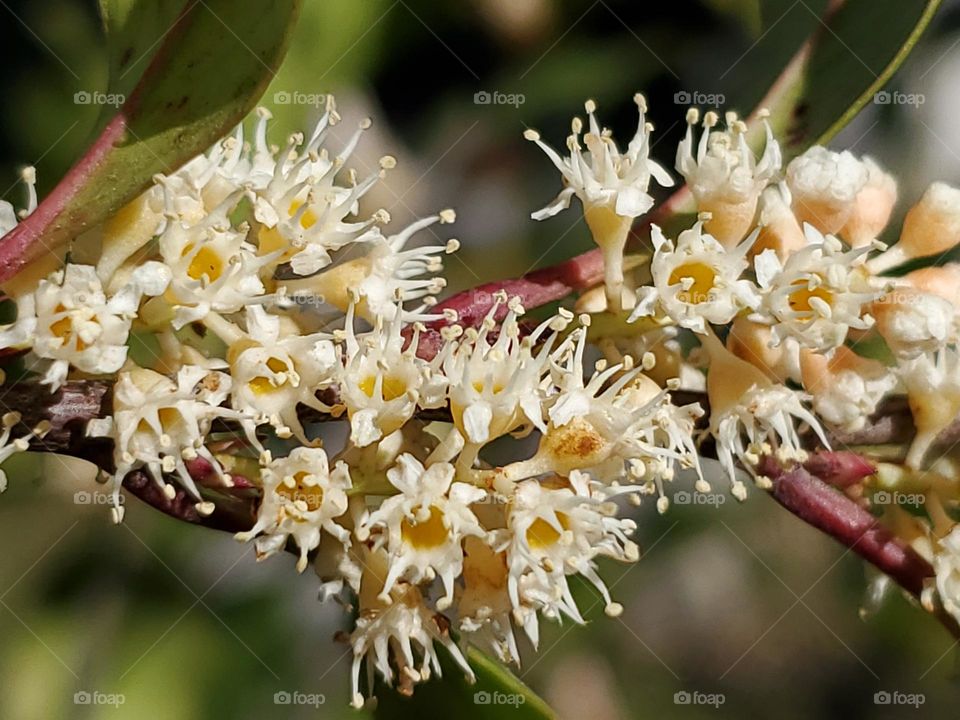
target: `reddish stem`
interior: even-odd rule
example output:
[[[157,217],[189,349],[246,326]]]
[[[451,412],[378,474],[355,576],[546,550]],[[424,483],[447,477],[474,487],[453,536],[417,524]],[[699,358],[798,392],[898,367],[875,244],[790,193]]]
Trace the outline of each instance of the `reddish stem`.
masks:
[[[934,576],[934,571],[929,563],[887,529],[870,513],[850,498],[832,488],[800,465],[786,471],[770,458],[765,458],[762,471],[773,479],[772,495],[782,506],[807,523],[829,535],[871,563],[916,597],[920,596],[926,578]]]

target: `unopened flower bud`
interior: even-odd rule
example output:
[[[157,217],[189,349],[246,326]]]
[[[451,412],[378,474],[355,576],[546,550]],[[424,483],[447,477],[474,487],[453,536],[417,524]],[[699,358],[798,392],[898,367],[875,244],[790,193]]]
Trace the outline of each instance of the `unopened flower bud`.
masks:
[[[919,354],[936,350],[943,346],[950,336],[955,323],[956,310],[953,304],[940,296],[906,287],[896,287],[890,292],[872,303],[870,313],[875,318],[877,330],[895,355],[902,359],[915,357]]]
[[[868,265],[872,272],[880,273],[902,264],[911,259],[944,253],[954,247],[960,240],[960,190],[940,182],[934,182],[925,192],[921,198],[908,212],[905,218],[899,242],[889,250],[871,260]]]
[[[868,183],[856,196],[850,217],[838,234],[853,247],[863,247],[875,240],[888,223],[897,199],[897,186],[895,180],[885,172],[871,158],[864,158],[863,163],[868,172]]]
[[[749,253],[751,257],[771,248],[782,262],[792,253],[806,245],[806,240],[802,229],[790,206],[789,192],[784,185],[777,187],[768,187],[761,196],[759,218],[759,234]]]
[[[809,223],[823,233],[835,234],[847,223],[853,213],[856,197],[868,183],[868,170],[863,163],[847,151],[837,153],[820,146],[814,146],[792,161],[787,167],[787,182],[793,197],[793,209],[800,224]]]

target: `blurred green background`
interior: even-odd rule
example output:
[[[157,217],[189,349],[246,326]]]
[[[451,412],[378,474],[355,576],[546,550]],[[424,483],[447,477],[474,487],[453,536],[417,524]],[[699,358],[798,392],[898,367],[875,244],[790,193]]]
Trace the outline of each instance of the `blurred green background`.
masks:
[[[520,135],[533,126],[559,146],[587,96],[599,100],[601,119],[625,139],[636,125],[632,93],[642,89],[650,100],[657,158],[670,167],[688,102],[720,94],[729,108],[748,111],[794,48],[787,40],[807,33],[822,2],[784,2],[779,17],[761,17],[757,0],[681,0],[669,3],[565,0],[477,0],[440,4],[426,0],[308,0],[286,62],[263,99],[276,116],[274,142],[318,116],[310,96],[335,91],[344,119],[342,138],[365,115],[375,120],[353,162],[361,171],[389,152],[401,162],[368,204],[389,209],[396,225],[453,206],[463,250],[447,264],[452,289],[520,273],[590,248],[589,236],[575,211],[538,225],[528,215],[552,198],[560,184],[548,161]],[[0,718],[169,718],[364,717],[348,708],[349,650],[331,639],[347,620],[340,608],[316,602],[317,581],[295,575],[292,558],[280,557],[256,566],[249,548],[215,532],[183,526],[131,501],[124,526],[112,527],[106,507],[77,503],[73,493],[89,484],[89,470],[69,461],[20,457],[8,464],[10,488],[0,499]],[[646,508],[637,512],[645,558],[631,569],[606,564],[601,570],[626,608],[621,620],[604,619],[592,591],[582,589],[582,607],[592,607],[590,627],[546,626],[539,654],[528,653],[520,674],[566,718],[738,718],[957,717],[957,649],[942,629],[896,594],[862,620],[867,575],[859,560],[755,492],[743,506],[675,508],[663,518]],[[11,63],[0,77],[0,186],[4,198],[22,205],[19,167],[36,164],[43,194],[84,149],[100,109],[77,102],[77,93],[104,90],[107,66],[94,3],[80,0],[0,1],[0,39]],[[870,105],[833,144],[873,156],[901,178],[901,198],[914,199],[931,180],[960,181],[960,33],[960,2],[945,2],[930,31],[889,88],[924,96],[922,105]],[[922,709],[874,705],[875,691],[925,694]],[[325,695],[319,708],[275,705],[274,694],[283,691]],[[720,707],[676,704],[679,691],[724,694]],[[124,695],[121,707],[75,703],[76,691]],[[514,104],[483,103],[483,92],[514,97]]]

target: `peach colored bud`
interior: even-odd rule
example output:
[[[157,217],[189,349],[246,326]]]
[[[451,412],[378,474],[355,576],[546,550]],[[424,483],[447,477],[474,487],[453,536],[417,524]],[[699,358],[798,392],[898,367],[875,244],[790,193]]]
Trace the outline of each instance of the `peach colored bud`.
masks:
[[[727,249],[733,249],[740,243],[750,230],[754,223],[758,201],[757,196],[753,195],[739,202],[730,202],[720,198],[713,198],[705,199],[698,203],[698,210],[702,213],[710,213],[711,217],[705,223],[705,230],[714,237]]]
[[[825,374],[835,374],[843,371],[864,372],[872,371],[879,363],[875,360],[861,356],[846,346],[841,345],[835,349],[830,358],[805,348],[800,350],[800,363],[802,383],[805,389],[813,394],[825,380]]]
[[[882,231],[888,223],[897,199],[897,190],[896,181],[884,171],[870,158],[864,158],[863,162],[869,173],[867,185],[857,194],[850,217],[838,234],[853,247],[862,247],[871,243]]]
[[[767,249],[773,249],[781,261],[785,260],[788,256],[805,245],[806,241],[802,229],[781,190],[776,187],[770,187],[763,192],[760,202],[759,227],[760,231],[757,239],[750,250],[751,258]]]
[[[772,337],[770,327],[750,321],[746,316],[740,316],[734,321],[726,341],[727,347],[733,354],[760,369],[774,382],[783,382],[791,376],[788,348],[784,343],[771,347]]]
[[[868,171],[863,163],[847,151],[837,153],[820,146],[814,146],[790,162],[787,169],[787,183],[793,197],[793,209],[800,224],[809,223],[824,234],[836,234],[849,220],[853,211],[857,194],[867,185]]]
[[[923,268],[912,271],[899,279],[916,289],[942,297],[952,303],[955,307],[960,308],[960,263],[949,263],[945,265]]]
[[[902,264],[911,259],[944,253],[960,242],[960,190],[940,182],[934,182],[925,192],[921,198],[908,212],[905,218],[899,242],[889,250],[869,261],[868,266],[872,273],[880,273]]]
[[[728,350],[724,346],[712,331],[708,330],[707,334],[699,336],[710,358],[710,363],[707,375],[707,393],[712,415],[717,415],[737,405],[744,394],[756,386],[763,388],[770,387],[772,383],[765,373],[750,363],[736,356]]]

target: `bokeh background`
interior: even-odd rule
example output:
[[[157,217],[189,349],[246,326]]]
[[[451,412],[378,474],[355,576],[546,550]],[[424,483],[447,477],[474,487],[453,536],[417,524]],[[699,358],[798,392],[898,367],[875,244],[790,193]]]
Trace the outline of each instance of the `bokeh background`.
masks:
[[[470,0],[453,4],[425,0],[308,0],[287,60],[263,100],[275,114],[274,142],[318,116],[315,95],[336,92],[347,132],[363,116],[375,118],[354,163],[362,170],[388,152],[401,162],[369,204],[389,209],[397,224],[453,206],[463,250],[447,263],[452,289],[531,270],[589,248],[589,235],[575,211],[538,225],[528,217],[558,190],[558,180],[546,159],[520,135],[533,126],[559,146],[586,97],[597,98],[603,121],[624,138],[635,126],[634,91],[643,90],[650,100],[657,158],[671,167],[688,100],[720,95],[728,108],[748,111],[793,49],[784,38],[811,26],[821,1],[785,2],[775,17],[761,15],[758,0],[681,0],[643,3],[608,0]],[[131,501],[124,526],[111,526],[107,508],[77,501],[73,493],[89,481],[89,468],[60,459],[19,457],[7,464],[11,488],[0,497],[0,718],[164,718],[365,717],[347,708],[349,651],[332,637],[347,621],[342,609],[317,603],[317,579],[295,574],[291,557],[255,564],[250,548],[212,531],[183,526]],[[636,511],[645,557],[634,568],[606,565],[601,570],[626,610],[621,620],[604,619],[595,595],[583,588],[580,597],[594,623],[546,627],[539,654],[528,653],[520,675],[566,718],[738,718],[957,717],[957,648],[939,626],[895,593],[880,604],[867,602],[867,572],[857,559],[756,492],[743,504],[674,509],[663,518],[646,508]],[[97,123],[99,108],[77,102],[76,93],[106,89],[105,51],[93,0],[1,1],[0,42],[8,58],[0,78],[0,191],[19,206],[25,197],[17,172],[26,163],[37,165],[42,195],[84,149]],[[871,104],[832,144],[872,156],[898,176],[905,206],[932,180],[960,182],[960,0],[946,0],[927,35],[888,87],[923,99],[910,104]],[[877,691],[924,694],[922,709],[876,706]],[[277,706],[275,692],[322,693],[327,701],[317,708]],[[124,694],[122,707],[75,704],[76,691]],[[676,704],[675,692],[723,693],[720,707]]]

